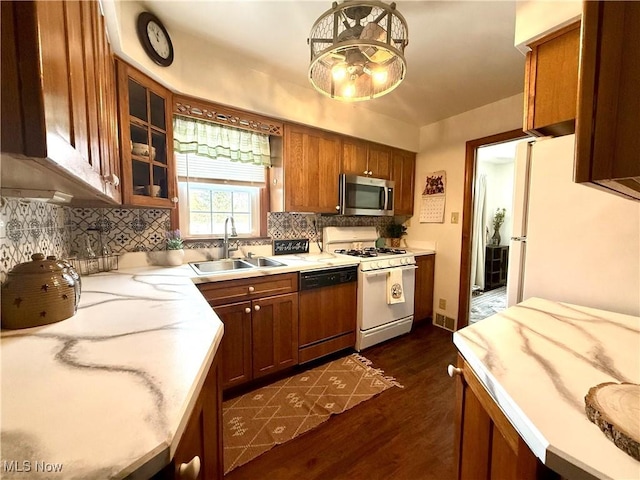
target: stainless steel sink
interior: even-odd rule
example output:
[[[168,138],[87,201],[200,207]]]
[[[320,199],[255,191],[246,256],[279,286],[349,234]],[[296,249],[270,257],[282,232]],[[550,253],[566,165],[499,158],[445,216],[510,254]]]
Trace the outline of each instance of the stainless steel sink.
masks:
[[[286,264],[268,258],[262,257],[253,257],[249,258],[244,258],[243,261],[251,264],[256,267],[274,267],[283,266]]]
[[[190,263],[190,266],[199,274],[219,273],[243,269],[250,269],[256,266],[239,259],[223,259],[221,260],[207,261]]]

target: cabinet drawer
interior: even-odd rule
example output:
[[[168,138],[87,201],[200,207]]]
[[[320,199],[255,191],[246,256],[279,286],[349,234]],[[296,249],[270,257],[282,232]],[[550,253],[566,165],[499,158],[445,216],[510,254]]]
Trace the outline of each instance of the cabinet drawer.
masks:
[[[298,273],[287,273],[254,278],[214,282],[198,285],[199,289],[210,305],[215,306],[239,302],[261,297],[296,292],[298,289]]]

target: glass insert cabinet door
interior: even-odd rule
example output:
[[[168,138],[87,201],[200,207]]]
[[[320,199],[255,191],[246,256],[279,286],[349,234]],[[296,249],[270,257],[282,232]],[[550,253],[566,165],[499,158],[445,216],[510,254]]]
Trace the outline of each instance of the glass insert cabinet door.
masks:
[[[173,153],[170,147],[173,138],[171,117],[172,112],[171,92],[159,84],[122,61],[117,61],[119,106],[123,168],[123,192],[125,204],[144,206],[173,207],[177,201]]]

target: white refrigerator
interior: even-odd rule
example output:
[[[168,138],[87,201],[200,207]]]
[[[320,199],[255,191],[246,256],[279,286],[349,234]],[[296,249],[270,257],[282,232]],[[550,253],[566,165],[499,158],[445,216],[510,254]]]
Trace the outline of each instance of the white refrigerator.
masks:
[[[585,185],[573,183],[573,168],[575,135],[524,141],[517,147],[514,184],[513,229],[510,242],[507,287],[507,302],[509,306],[531,297],[538,297],[640,316],[640,203]]]

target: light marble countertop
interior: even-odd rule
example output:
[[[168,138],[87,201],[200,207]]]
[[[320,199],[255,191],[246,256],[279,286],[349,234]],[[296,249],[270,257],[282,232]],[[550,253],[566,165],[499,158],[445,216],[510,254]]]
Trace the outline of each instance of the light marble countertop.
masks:
[[[604,382],[623,382],[640,383],[640,317],[636,317],[535,298],[531,298],[502,312],[456,332],[453,337],[455,344],[494,399],[536,456],[545,464],[568,479],[640,479],[640,463],[616,447],[585,415],[583,399],[591,387]]]
[[[1,371],[1,462],[13,462],[13,472],[1,471],[2,478],[25,478],[26,468],[30,468],[29,478],[51,478],[51,472],[36,472],[37,462],[62,465],[62,472],[54,478],[77,479],[121,478],[134,472],[137,478],[145,478],[170,462],[223,334],[223,324],[195,286],[199,283],[357,264],[359,259],[317,253],[274,257],[286,266],[198,276],[188,264],[177,267],[132,266],[148,263],[144,254],[128,261],[129,267],[118,271],[82,277],[82,294],[78,312],[67,320],[36,328],[2,331],[0,345]]]

